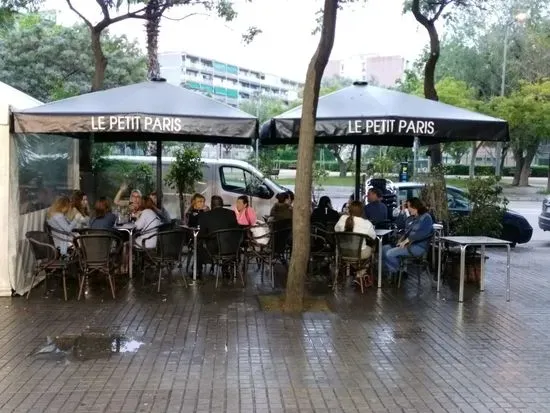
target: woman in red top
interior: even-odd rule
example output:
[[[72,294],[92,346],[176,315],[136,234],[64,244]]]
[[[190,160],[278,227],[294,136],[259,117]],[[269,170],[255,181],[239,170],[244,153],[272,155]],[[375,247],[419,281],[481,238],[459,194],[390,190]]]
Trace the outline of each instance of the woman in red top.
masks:
[[[249,206],[249,201],[247,196],[243,195],[238,198],[236,204],[235,211],[238,223],[243,226],[254,226],[256,223],[257,217],[255,212],[253,208]]]

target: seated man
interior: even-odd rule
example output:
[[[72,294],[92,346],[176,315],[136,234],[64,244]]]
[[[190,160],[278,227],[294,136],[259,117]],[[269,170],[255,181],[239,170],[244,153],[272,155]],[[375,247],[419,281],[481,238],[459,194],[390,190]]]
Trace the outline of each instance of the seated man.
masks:
[[[368,190],[367,197],[368,202],[364,209],[364,217],[372,223],[375,227],[380,224],[385,222],[388,218],[388,209],[386,205],[382,202],[383,196],[382,192],[379,188],[373,187]]]
[[[213,233],[217,231],[229,229],[240,228],[235,213],[231,210],[223,207],[224,203],[222,198],[218,196],[212,196],[211,201],[211,210],[200,214],[199,219],[199,224],[200,228],[198,236],[199,238],[206,239]],[[198,261],[197,273],[200,274],[203,265],[208,259],[208,253],[202,247],[197,251]],[[215,252],[217,245],[211,241],[207,240],[207,247],[211,252]]]
[[[413,217],[396,247],[392,247],[386,244],[383,249],[383,259],[385,267],[390,274],[396,274],[399,270],[401,257],[421,257],[427,253],[430,239],[433,233],[433,222],[432,218],[423,202],[417,198],[411,198],[407,202],[410,215]]]

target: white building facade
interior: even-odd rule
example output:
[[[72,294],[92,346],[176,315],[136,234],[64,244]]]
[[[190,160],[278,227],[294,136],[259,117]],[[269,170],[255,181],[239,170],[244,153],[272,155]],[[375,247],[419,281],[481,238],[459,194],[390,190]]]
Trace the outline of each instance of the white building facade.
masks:
[[[161,68],[161,74],[168,82],[201,92],[211,97],[233,106],[237,107],[241,101],[255,98],[261,96],[279,99],[286,102],[290,102],[297,99],[299,91],[304,84],[293,80],[209,58],[183,52],[166,52],[159,55],[159,60]]]

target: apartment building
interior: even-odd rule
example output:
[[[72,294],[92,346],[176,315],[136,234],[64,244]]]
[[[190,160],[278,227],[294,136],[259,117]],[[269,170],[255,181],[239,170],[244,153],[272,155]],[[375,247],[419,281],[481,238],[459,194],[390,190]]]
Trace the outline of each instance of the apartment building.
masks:
[[[209,58],[184,52],[168,52],[159,54],[159,60],[161,68],[161,74],[168,82],[201,92],[209,96],[233,106],[237,107],[240,101],[251,99],[260,96],[267,96],[289,102],[297,99],[299,90],[304,84],[293,80]]]
[[[334,60],[330,60],[325,71],[325,78],[336,76],[348,78],[355,80],[364,80],[383,87],[391,87],[395,85],[397,81],[401,79],[405,71],[405,59],[400,56],[383,56],[359,54],[344,59]]]

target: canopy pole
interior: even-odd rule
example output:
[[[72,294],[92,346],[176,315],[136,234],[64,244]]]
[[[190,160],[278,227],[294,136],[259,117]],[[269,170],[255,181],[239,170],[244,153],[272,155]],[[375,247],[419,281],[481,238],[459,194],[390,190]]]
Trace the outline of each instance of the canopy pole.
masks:
[[[156,183],[157,203],[157,207],[160,208],[162,207],[162,201],[163,197],[162,186],[163,188],[162,181],[162,141],[158,140],[156,143]]]
[[[361,179],[360,175],[361,167],[361,144],[357,144],[356,147],[355,177],[355,200],[358,201],[360,200],[360,185],[361,185],[360,181]]]

